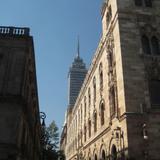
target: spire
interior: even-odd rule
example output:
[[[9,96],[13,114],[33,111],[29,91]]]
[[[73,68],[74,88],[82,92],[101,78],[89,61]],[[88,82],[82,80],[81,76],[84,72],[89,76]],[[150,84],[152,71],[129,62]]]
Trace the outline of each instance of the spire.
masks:
[[[79,41],[79,37],[78,35],[78,39],[77,50],[77,58],[80,58],[80,48]]]

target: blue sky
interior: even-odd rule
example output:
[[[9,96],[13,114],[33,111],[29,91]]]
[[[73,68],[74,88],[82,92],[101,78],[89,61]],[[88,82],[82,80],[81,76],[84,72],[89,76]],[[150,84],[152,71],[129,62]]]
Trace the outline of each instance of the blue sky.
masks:
[[[5,0],[1,1],[0,10],[0,25],[4,26],[8,26],[29,27],[34,38],[34,43],[36,59],[37,77],[38,83],[38,87],[40,110],[45,112],[47,114],[46,123],[47,125],[53,120],[55,120],[60,130],[63,124],[65,111],[68,103],[67,92],[68,94],[67,87],[68,82],[67,79],[69,68],[76,54],[77,40],[78,34],[80,38],[80,55],[86,63],[88,67],[94,54],[97,47],[101,34],[101,14],[100,14],[102,2],[104,0]]]

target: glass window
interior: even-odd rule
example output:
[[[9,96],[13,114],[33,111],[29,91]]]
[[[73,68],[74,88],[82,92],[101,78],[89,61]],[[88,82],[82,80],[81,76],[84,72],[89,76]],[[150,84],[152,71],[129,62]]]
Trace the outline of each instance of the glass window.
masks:
[[[149,54],[147,55],[151,54],[151,52],[149,40],[147,36],[145,35],[143,35],[141,41],[142,39],[142,45],[144,55],[145,54]]]
[[[94,115],[94,132],[98,131],[97,130],[97,112],[95,112]]]
[[[105,151],[103,149],[102,154],[102,160],[105,160],[106,155],[105,157]]]
[[[90,107],[91,102],[91,98],[90,87],[88,90],[88,104]]]
[[[152,48],[152,52],[155,56],[156,55],[160,54],[159,51],[159,44],[158,40],[154,35],[151,40]]]
[[[104,108],[104,103],[102,102],[100,106],[100,111],[101,121],[101,125],[104,125],[104,120],[105,122],[104,116],[105,106]]]
[[[93,81],[93,93],[94,91],[93,96],[94,96],[93,100],[95,103],[96,99],[96,78],[94,76]]]
[[[100,63],[99,70],[99,74],[100,84],[100,88],[102,91],[103,87],[103,72],[102,63]]]
[[[89,135],[90,138],[91,136],[91,120],[89,120],[88,123]]]
[[[115,97],[116,99],[115,94],[115,90],[114,85],[110,90],[110,104],[111,108],[110,113],[111,111],[111,117],[113,117],[115,115],[116,111],[116,102]]]
[[[84,98],[84,119],[86,116],[86,95]]]
[[[144,0],[146,8],[147,7],[152,7],[152,0]]]
[[[86,134],[87,130],[85,125],[84,130],[84,141],[86,141]]]
[[[138,6],[142,6],[142,0],[135,0],[135,5]]]
[[[151,80],[149,83],[150,98],[151,104],[152,105],[160,105],[160,80]]]

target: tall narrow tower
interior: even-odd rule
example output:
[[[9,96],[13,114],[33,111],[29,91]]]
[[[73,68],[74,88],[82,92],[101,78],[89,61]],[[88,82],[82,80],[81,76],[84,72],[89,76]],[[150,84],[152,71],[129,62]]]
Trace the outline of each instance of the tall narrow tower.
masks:
[[[82,85],[87,72],[87,70],[82,58],[80,58],[80,52],[79,43],[79,39],[78,41],[77,50],[77,54],[69,70],[68,79],[69,84],[67,85],[69,85],[68,90],[69,88],[69,106],[67,107],[73,107],[75,103],[76,99],[78,95]]]

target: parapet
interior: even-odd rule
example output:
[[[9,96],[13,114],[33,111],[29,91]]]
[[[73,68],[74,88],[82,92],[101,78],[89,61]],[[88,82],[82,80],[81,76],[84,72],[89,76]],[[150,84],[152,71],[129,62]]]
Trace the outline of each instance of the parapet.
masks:
[[[25,27],[26,28],[22,27],[24,28],[20,27],[9,27],[11,26],[8,27],[4,26],[0,26],[0,35],[6,35],[13,36],[11,35],[20,36],[29,36],[30,34],[30,29]]]

